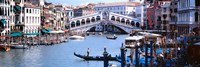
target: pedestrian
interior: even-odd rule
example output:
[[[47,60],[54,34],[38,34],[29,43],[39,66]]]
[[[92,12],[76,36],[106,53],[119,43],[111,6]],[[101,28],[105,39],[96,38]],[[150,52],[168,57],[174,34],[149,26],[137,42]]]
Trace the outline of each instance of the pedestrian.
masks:
[[[87,52],[87,56],[89,56],[90,49],[88,47]]]

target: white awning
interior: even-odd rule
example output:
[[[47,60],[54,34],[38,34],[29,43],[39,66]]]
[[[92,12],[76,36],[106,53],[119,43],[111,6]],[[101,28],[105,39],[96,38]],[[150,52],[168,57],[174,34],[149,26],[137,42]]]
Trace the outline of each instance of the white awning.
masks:
[[[131,36],[129,37],[128,37],[124,40],[137,40],[135,41],[140,40],[144,38],[144,36]]]
[[[151,33],[145,32],[138,32],[141,34],[145,36],[155,36],[158,37],[163,35]]]
[[[66,33],[64,31],[60,30],[58,31],[52,31],[48,33]]]

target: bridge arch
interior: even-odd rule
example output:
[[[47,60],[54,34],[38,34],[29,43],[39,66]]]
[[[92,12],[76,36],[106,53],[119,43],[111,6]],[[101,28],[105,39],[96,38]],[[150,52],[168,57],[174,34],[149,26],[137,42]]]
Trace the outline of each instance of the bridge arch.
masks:
[[[121,20],[121,23],[125,23],[125,19],[123,17]]]
[[[85,25],[85,19],[82,19],[81,21],[81,25]]]
[[[77,20],[76,22],[76,26],[80,26],[81,25],[80,20]]]
[[[92,17],[91,22],[95,22],[95,17]]]
[[[126,20],[126,24],[129,25],[130,24],[130,20]]]
[[[89,24],[90,22],[90,18],[87,18],[86,20],[86,24]]]
[[[135,22],[133,21],[131,21],[131,25],[134,26],[135,26]]]
[[[100,18],[102,17],[98,16],[96,17],[96,21],[98,21],[102,19]]]
[[[115,16],[112,16],[111,19],[113,21],[115,21]]]
[[[120,22],[120,17],[117,17],[116,21]]]
[[[136,27],[140,27],[140,23],[138,21],[136,24]]]
[[[72,22],[71,23],[71,27],[75,27],[76,26],[74,21]]]

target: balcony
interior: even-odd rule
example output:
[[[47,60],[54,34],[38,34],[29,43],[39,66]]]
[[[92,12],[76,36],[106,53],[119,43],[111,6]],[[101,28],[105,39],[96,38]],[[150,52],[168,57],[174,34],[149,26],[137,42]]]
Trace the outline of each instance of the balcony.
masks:
[[[24,23],[20,21],[15,21],[15,26],[24,26]]]
[[[191,10],[198,9],[194,6],[190,6],[188,7],[184,7],[178,8],[178,12],[179,11]]]
[[[177,24],[197,24],[193,21],[178,21]]]

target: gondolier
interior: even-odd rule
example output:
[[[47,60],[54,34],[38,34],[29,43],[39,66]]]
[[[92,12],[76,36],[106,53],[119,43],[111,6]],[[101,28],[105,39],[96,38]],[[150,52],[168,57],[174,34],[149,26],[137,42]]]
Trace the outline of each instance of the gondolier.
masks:
[[[90,49],[88,47],[87,52],[87,56],[89,56]]]

